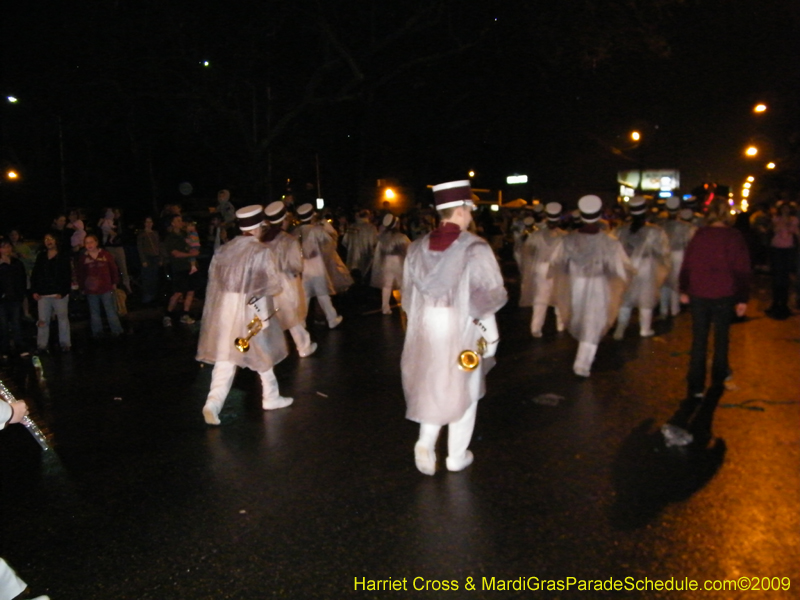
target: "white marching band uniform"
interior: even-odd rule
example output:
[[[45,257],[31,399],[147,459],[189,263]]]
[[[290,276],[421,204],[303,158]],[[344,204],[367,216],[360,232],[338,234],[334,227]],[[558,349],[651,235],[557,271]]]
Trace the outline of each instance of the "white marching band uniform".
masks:
[[[371,286],[382,290],[382,313],[391,314],[390,300],[392,291],[401,289],[403,282],[403,267],[410,240],[405,234],[397,231],[393,228],[397,220],[393,215],[386,215],[383,226],[387,227],[378,237],[372,261]]]
[[[431,475],[435,472],[435,444],[442,426],[449,425],[447,468],[452,471],[460,470],[472,463],[472,454],[467,450],[473,431],[478,400],[485,395],[485,376],[493,364],[499,337],[494,314],[508,301],[503,279],[494,253],[486,240],[463,230],[451,245],[441,252],[429,249],[431,233],[411,243],[406,258],[402,291],[403,307],[409,318],[401,361],[403,388],[407,405],[406,418],[420,424],[420,436],[415,448],[415,459],[420,472]],[[459,355],[466,349],[475,350],[481,336],[489,343],[488,350],[480,360],[480,366],[472,371],[460,370],[458,364]],[[458,182],[468,189],[469,181]]]
[[[632,231],[631,223],[626,223],[617,230],[618,237],[630,260],[635,272],[623,299],[614,336],[616,340],[621,340],[630,320],[632,309],[636,307],[639,311],[640,336],[647,337],[654,335],[652,327],[653,310],[659,302],[661,287],[666,279],[671,267],[671,261],[669,241],[662,227],[646,222],[636,231]]]
[[[377,228],[369,221],[368,217],[358,216],[355,223],[349,226],[342,238],[342,245],[347,249],[346,262],[346,266],[351,270],[359,270],[362,276],[365,277],[370,268],[372,259],[378,236]]]
[[[553,260],[556,280],[557,304],[568,331],[580,343],[573,367],[575,373],[583,377],[589,376],[600,339],[609,329],[616,319],[620,305],[632,271],[631,263],[620,242],[603,231],[588,234],[577,230],[564,237],[562,245]],[[581,198],[579,207],[586,197],[597,200],[584,202],[590,206],[598,205],[596,209],[598,216],[603,204],[595,195]],[[584,221],[589,222],[584,214]],[[587,212],[595,213],[587,208]]]
[[[263,389],[262,407],[266,410],[288,406],[293,399],[281,397],[273,368],[288,355],[285,335],[275,319],[267,319],[274,311],[273,297],[281,293],[281,279],[271,251],[254,235],[241,235],[222,246],[212,258],[196,359],[201,362],[213,364],[211,387],[203,412],[207,424],[219,424],[218,417],[231,387],[237,367],[245,367],[259,373]],[[249,351],[241,352],[236,348],[235,339],[247,337],[248,325],[255,316],[259,316],[263,328],[249,340]],[[237,210],[237,216],[251,207]]]
[[[686,218],[670,219],[664,222],[662,226],[669,240],[671,265],[671,270],[661,289],[660,314],[663,318],[670,314],[675,317],[680,311],[679,275],[686,247],[698,228],[690,222],[693,216],[692,212],[687,210]]]
[[[312,342],[310,335],[305,326],[308,306],[306,300],[302,277],[303,267],[303,258],[299,242],[294,236],[284,231],[281,231],[271,240],[264,243],[273,253],[282,289],[280,293],[273,297],[274,305],[278,311],[275,318],[283,331],[288,331],[292,337],[301,357],[310,356],[316,349],[316,343]]]
[[[521,249],[521,286],[519,306],[524,307],[532,306],[531,334],[535,337],[541,337],[548,306],[555,306],[557,331],[564,331],[564,325],[556,301],[553,271],[550,264],[559,251],[567,232],[557,227],[550,228],[546,225],[529,234]],[[560,215],[561,208],[559,204],[557,211]]]
[[[347,268],[337,253],[335,240],[326,229],[324,223],[305,223],[292,232],[300,238],[304,260],[303,267],[303,283],[307,306],[312,298],[316,297],[325,315],[330,328],[336,327],[342,320],[334,308],[330,296],[346,291],[353,284],[353,280]],[[313,207],[309,204],[298,207],[298,215],[301,220],[310,220],[313,215]]]

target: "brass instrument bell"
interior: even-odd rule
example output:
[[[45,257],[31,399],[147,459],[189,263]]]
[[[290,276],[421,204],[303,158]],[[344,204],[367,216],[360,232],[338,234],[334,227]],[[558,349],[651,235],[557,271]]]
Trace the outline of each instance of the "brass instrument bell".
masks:
[[[480,359],[485,353],[488,347],[488,342],[482,337],[480,337],[477,342],[477,351],[465,350],[460,353],[458,359],[458,365],[459,369],[470,372],[475,370],[480,365]]]
[[[262,320],[257,316],[252,319],[248,325],[248,335],[244,338],[237,338],[234,340],[234,344],[238,351],[244,353],[249,350],[249,340],[262,329]]]

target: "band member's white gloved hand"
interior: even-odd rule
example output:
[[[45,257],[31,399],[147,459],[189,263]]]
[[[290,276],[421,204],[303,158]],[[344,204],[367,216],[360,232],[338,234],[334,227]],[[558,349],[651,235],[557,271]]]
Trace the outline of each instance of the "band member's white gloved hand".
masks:
[[[483,357],[491,357],[495,356],[499,342],[499,332],[495,316],[494,314],[481,318],[480,322],[485,330],[482,334],[487,343],[487,349]]]

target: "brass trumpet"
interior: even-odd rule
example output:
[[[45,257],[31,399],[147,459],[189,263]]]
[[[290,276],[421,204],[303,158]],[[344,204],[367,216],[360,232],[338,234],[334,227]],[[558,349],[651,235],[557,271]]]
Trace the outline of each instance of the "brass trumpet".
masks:
[[[263,325],[261,319],[257,316],[255,316],[248,325],[248,335],[244,338],[236,337],[233,343],[239,352],[244,353],[249,350],[249,340],[261,330]]]
[[[480,363],[480,359],[485,353],[488,347],[488,342],[482,337],[480,337],[477,342],[477,350],[475,351],[469,349],[461,352],[458,357],[458,365],[459,369],[470,372],[476,370]]]

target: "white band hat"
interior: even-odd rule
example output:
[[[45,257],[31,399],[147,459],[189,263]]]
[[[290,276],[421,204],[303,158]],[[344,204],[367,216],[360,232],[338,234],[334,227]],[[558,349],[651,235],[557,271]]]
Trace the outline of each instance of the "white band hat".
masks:
[[[469,180],[459,180],[435,185],[432,189],[434,196],[435,207],[437,211],[460,206],[467,206],[475,211],[475,205],[472,196],[471,188]]]
[[[578,202],[578,207],[581,218],[585,223],[592,223],[598,221],[602,213],[603,205],[602,201],[597,195],[587,195],[580,198]]]
[[[250,231],[256,229],[262,225],[264,221],[264,208],[260,205],[249,205],[236,211],[237,224],[241,231]]]

